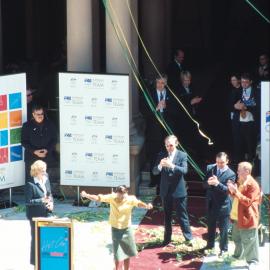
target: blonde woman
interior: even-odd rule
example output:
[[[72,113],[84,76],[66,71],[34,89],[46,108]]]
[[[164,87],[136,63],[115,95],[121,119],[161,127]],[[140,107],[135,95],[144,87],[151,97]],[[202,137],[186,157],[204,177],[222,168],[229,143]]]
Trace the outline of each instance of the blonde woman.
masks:
[[[128,194],[128,190],[125,185],[121,185],[116,188],[116,191],[117,192],[105,195],[100,194],[98,195],[94,195],[88,194],[84,191],[81,192],[81,196],[94,201],[98,201],[108,203],[110,204],[110,213],[109,222],[112,227],[112,235],[113,249],[115,265],[115,270],[119,270],[122,269],[121,262],[124,261],[124,270],[128,270],[130,263],[130,257],[135,256],[137,253],[136,245],[131,226],[131,215],[133,207],[139,207],[149,209],[153,208],[152,204],[146,204],[138,199],[134,196]]]
[[[31,181],[27,182],[25,188],[26,211],[26,215],[30,222],[31,230],[31,244],[30,263],[35,265],[35,256],[34,252],[35,250],[35,225],[32,219],[34,217],[47,217],[49,213],[53,210],[53,199],[50,184],[47,173],[46,174],[47,167],[46,163],[40,160],[36,160],[31,166],[30,174],[32,178]]]

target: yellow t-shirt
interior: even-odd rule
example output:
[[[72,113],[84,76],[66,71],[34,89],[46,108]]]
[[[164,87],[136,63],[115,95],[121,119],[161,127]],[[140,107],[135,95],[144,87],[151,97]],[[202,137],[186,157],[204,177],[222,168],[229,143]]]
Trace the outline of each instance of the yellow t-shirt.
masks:
[[[234,197],[232,205],[232,208],[230,213],[230,217],[232,220],[237,221],[238,219],[238,202],[239,204],[238,198]]]
[[[110,205],[110,211],[109,222],[112,227],[119,229],[123,229],[127,228],[132,225],[131,224],[131,215],[133,207],[137,207],[138,205],[141,201],[136,198],[135,196],[131,195],[129,195],[121,201],[120,202],[117,200],[117,196],[115,192],[111,194],[104,195],[100,194],[98,195],[99,199],[99,201],[107,203],[111,204]]]
[[[230,217],[232,220],[237,221],[238,219],[238,206],[239,202],[238,198],[234,197],[233,199],[232,208],[230,213]],[[238,191],[239,189],[240,193],[243,187],[242,183],[240,186],[239,184]]]

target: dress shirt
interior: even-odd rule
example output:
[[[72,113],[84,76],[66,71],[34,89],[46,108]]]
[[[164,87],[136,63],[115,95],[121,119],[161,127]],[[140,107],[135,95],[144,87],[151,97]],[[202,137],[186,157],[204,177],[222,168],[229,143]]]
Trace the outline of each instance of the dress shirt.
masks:
[[[227,164],[226,166],[225,164],[224,168],[221,169],[217,167],[217,177],[220,177],[222,173],[226,171],[228,168]]]
[[[44,192],[45,197],[47,195],[47,191],[45,183],[46,183],[47,179],[48,178],[44,177],[43,181],[42,181],[36,177],[34,177],[34,180],[35,184],[39,184],[41,188]]]
[[[251,92],[251,87],[244,89],[243,90],[242,97],[244,100],[248,100],[250,98]]]
[[[156,90],[157,92],[159,102],[162,100],[166,100],[166,90],[161,90],[163,91]],[[160,112],[163,112],[163,109],[160,109]]]
[[[172,162],[176,153],[176,151],[175,149],[172,153],[168,153],[168,159]],[[162,169],[162,167],[159,163],[158,168],[160,172]],[[175,166],[174,164],[172,169],[174,169],[174,165]]]

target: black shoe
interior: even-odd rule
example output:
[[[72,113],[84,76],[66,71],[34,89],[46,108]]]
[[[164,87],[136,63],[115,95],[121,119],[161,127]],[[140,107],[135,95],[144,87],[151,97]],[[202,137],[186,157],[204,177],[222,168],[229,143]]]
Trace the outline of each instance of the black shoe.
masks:
[[[167,239],[162,242],[162,246],[166,246],[170,244],[171,242],[171,240]]]

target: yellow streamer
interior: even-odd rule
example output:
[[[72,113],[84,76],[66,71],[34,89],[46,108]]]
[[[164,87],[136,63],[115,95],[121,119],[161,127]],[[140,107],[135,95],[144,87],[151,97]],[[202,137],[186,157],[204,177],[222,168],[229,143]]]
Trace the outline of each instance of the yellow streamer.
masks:
[[[142,39],[137,27],[129,4],[129,0],[126,0],[126,2],[131,18],[132,21],[137,34],[145,52],[151,63],[155,69],[157,73],[161,78],[162,76],[155,64],[148,51]],[[213,145],[213,143],[209,137],[200,129],[200,124],[192,117],[188,111],[169,86],[168,84],[167,86],[169,91],[177,101],[189,117],[196,125],[198,130],[202,137],[206,138],[208,141],[208,145]],[[127,45],[128,47],[128,44]]]

